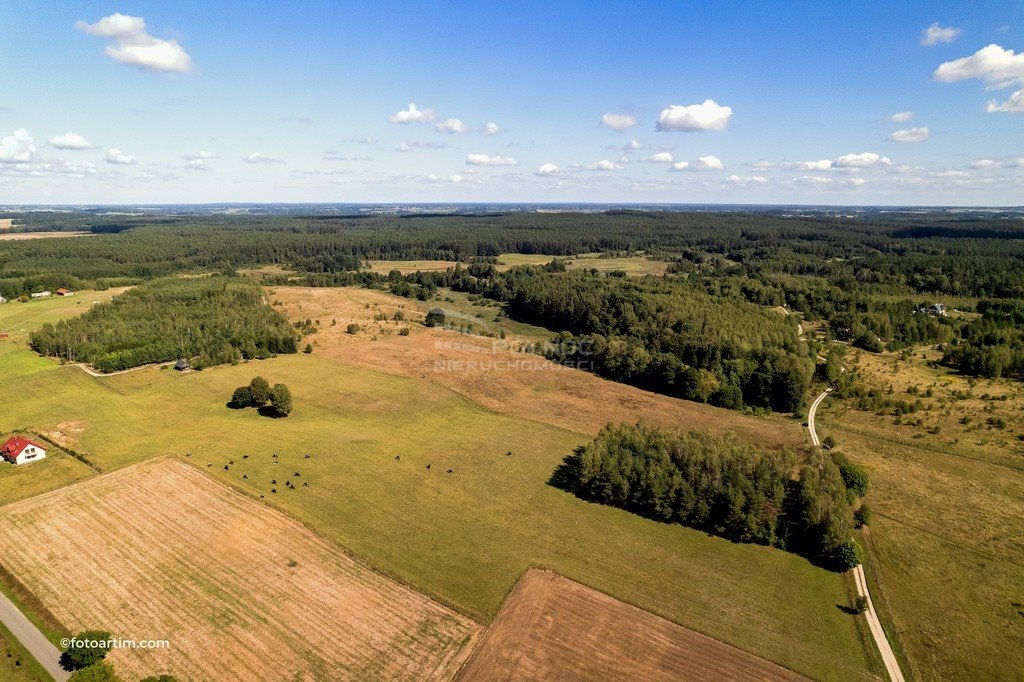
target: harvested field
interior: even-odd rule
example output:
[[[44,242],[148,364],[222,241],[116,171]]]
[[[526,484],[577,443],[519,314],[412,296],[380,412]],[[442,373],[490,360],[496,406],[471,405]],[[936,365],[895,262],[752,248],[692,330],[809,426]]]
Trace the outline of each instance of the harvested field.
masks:
[[[718,641],[682,627],[548,571],[532,569],[523,576],[460,676],[461,680],[682,680],[798,680],[805,679],[791,671]]]
[[[0,231],[12,229],[13,225],[13,219],[7,218],[0,218]]]
[[[117,649],[109,656],[125,679],[166,672],[182,679],[450,679],[464,662],[479,628],[472,621],[367,568],[289,518],[210,479],[201,472],[175,459],[153,460],[3,508],[4,525],[0,530],[0,551],[6,567],[71,631],[100,627],[123,639],[168,639],[169,649]]]
[[[580,433],[593,434],[609,422],[634,422],[639,419],[670,428],[703,429],[718,433],[731,432],[760,443],[798,447],[805,441],[799,422],[778,415],[764,418],[748,417],[732,411],[652,393],[584,372],[555,365],[536,355],[513,350],[525,337],[509,336],[505,341],[421,326],[422,314],[436,303],[413,301],[379,291],[353,288],[337,289],[293,287],[275,287],[270,300],[279,301],[290,320],[321,319],[320,332],[302,340],[311,340],[318,354],[390,373],[430,379],[496,412],[538,421]],[[393,321],[373,322],[374,312],[383,311],[388,318],[402,308],[407,320],[399,325]],[[364,331],[355,335],[344,332],[348,322],[360,324]],[[409,327],[409,336],[397,336],[399,327]]]

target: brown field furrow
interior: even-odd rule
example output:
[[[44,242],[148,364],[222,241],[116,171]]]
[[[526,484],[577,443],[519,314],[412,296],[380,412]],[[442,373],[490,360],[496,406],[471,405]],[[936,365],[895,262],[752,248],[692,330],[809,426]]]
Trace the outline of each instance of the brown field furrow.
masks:
[[[550,572],[534,569],[527,572],[510,595],[497,619],[482,640],[460,676],[461,680],[726,680],[801,680],[800,675],[718,641],[677,625]]]
[[[184,679],[280,679],[302,676],[308,679],[450,679],[465,660],[479,628],[469,620],[363,566],[280,513],[223,486],[183,462],[167,459],[148,462],[2,508],[8,526],[0,530],[0,551],[5,563],[68,629],[104,628],[126,639],[169,639],[171,649],[113,651],[111,659],[126,678],[168,671]]]

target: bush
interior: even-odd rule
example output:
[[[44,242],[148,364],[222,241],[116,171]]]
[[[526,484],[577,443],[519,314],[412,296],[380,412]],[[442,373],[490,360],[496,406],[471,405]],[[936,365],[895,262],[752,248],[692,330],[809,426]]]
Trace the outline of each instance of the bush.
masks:
[[[60,660],[62,666],[68,670],[80,670],[102,661],[107,654],[111,636],[110,632],[98,630],[86,630],[72,638],[69,645],[62,654]]]
[[[303,353],[307,354],[311,354],[313,352],[313,348],[311,344],[307,343],[303,350]]]
[[[247,386],[243,386],[235,389],[231,399],[231,406],[239,409],[253,406],[253,399],[251,389]]]
[[[842,454],[837,452],[832,455],[839,469],[844,484],[847,490],[857,497],[863,498],[867,493],[869,485],[869,481],[867,472],[865,468],[851,461]]]
[[[837,570],[847,570],[855,567],[863,563],[864,553],[860,545],[854,539],[849,539],[836,547],[832,554],[832,559]]]
[[[854,518],[855,522],[858,527],[869,525],[870,522],[871,512],[867,505],[861,505],[854,513]]]
[[[353,323],[349,323],[346,328],[346,333],[351,334],[357,334],[360,330],[360,325]]]
[[[443,327],[446,322],[446,317],[444,311],[439,308],[432,308],[427,314],[425,320],[425,325],[429,327]]]
[[[855,612],[859,614],[866,612],[868,609],[869,603],[867,597],[859,595],[856,598],[854,608]]]
[[[117,676],[116,672],[111,664],[105,661],[101,661],[76,671],[70,675],[67,682],[121,682],[121,678]]]
[[[403,327],[399,329],[398,334],[400,336],[407,336],[411,333],[408,327]]]
[[[823,449],[830,450],[834,448],[836,444],[835,438],[831,435],[826,435],[821,442]]]

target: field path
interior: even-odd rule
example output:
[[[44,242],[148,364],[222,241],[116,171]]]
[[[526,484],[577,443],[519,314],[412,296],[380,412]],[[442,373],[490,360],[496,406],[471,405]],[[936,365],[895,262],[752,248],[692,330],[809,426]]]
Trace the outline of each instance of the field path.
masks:
[[[869,593],[862,564],[853,568],[858,594],[867,599],[868,607],[865,613],[872,636],[882,656],[889,679],[895,682],[905,682],[894,653],[878,618]],[[828,388],[824,391],[814,400],[809,409],[807,423],[812,442],[816,446],[820,446],[820,441],[816,432],[815,421],[816,410],[832,389]]]
[[[0,592],[0,621],[57,682],[63,682],[68,679],[69,673],[62,668],[59,662],[61,652],[28,619],[6,595]]]

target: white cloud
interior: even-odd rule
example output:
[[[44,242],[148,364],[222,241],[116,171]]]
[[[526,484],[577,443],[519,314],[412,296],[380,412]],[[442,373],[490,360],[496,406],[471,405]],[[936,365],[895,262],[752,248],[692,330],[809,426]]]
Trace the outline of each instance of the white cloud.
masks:
[[[793,170],[801,170],[816,171],[827,170],[833,167],[833,162],[829,160],[824,159],[820,160],[799,162],[793,165]]]
[[[122,165],[131,165],[136,163],[135,157],[127,154],[116,148],[111,148],[107,150],[105,161],[109,164]]]
[[[607,113],[600,118],[600,124],[613,130],[621,132],[626,130],[636,125],[637,121],[636,117],[631,115]]]
[[[989,159],[982,159],[974,162],[969,166],[973,169],[982,169],[997,168],[1001,166],[999,162]]]
[[[693,162],[682,161],[674,164],[670,169],[672,171],[709,171],[724,170],[725,166],[721,160],[714,156],[704,156]]]
[[[181,158],[186,161],[197,160],[206,160],[220,158],[218,154],[205,150],[200,150],[200,151],[193,153],[183,155]]]
[[[211,170],[207,160],[203,158],[192,158],[187,160],[183,167],[187,170],[196,171],[202,171]]]
[[[890,117],[890,121],[898,123],[902,123],[906,122],[910,120],[914,117],[914,112],[910,111],[902,111],[894,114]]]
[[[550,163],[545,163],[533,174],[539,177],[548,177],[558,175],[561,171],[557,165]]]
[[[634,151],[642,149],[644,145],[639,139],[633,138],[626,145],[626,149],[630,151]]]
[[[609,160],[601,160],[584,166],[585,170],[607,171],[618,170],[620,166]]]
[[[896,131],[889,135],[889,141],[901,143],[916,143],[926,140],[930,135],[930,129],[927,127],[916,127],[914,128]]]
[[[657,124],[657,130],[686,132],[701,131],[720,131],[725,129],[733,113],[731,107],[718,105],[713,99],[707,99],[704,103],[686,106],[676,105],[671,105],[660,112]]]
[[[490,135],[499,134],[497,133],[503,132],[499,125],[495,122],[491,121],[485,124],[482,131],[483,134]]]
[[[821,176],[802,176],[795,181],[799,184],[814,186],[822,186],[831,184],[834,181],[830,178]]]
[[[766,185],[768,181],[764,176],[753,176],[743,177],[736,175],[730,175],[725,180],[726,186],[741,187],[757,187]]]
[[[323,157],[322,155],[323,160],[332,161],[359,161],[370,162],[374,161],[374,157],[364,156],[345,155],[333,150],[324,151]]]
[[[277,164],[284,163],[283,159],[268,157],[258,152],[254,152],[243,159],[244,162],[254,164]]]
[[[866,152],[862,153],[853,153],[838,157],[831,165],[836,168],[865,168],[875,166],[888,166],[893,163],[888,157],[882,156],[876,153]]]
[[[517,166],[518,162],[514,158],[497,155],[492,156],[485,154],[469,154],[466,159],[466,164],[476,166]]]
[[[435,128],[438,132],[451,134],[464,133],[469,132],[469,127],[461,120],[457,118],[450,118],[436,123]]]
[[[1013,92],[1008,99],[1001,103],[993,100],[987,103],[986,110],[989,113],[1003,112],[1004,113],[1024,113],[1024,89]]]
[[[442,183],[442,184],[446,183],[457,184],[461,182],[465,179],[463,175],[455,174],[448,176],[443,176],[435,174],[431,174],[426,177],[426,181],[435,184]]]
[[[49,139],[49,144],[57,149],[68,150],[79,150],[90,149],[94,146],[81,136],[73,132],[69,132],[64,134],[53,137]]]
[[[994,88],[1008,87],[1015,83],[1024,82],[1024,54],[1017,54],[1012,50],[1007,50],[996,44],[990,44],[970,56],[947,62],[940,65],[933,74],[935,79],[942,82],[953,82],[970,79],[981,79]]]
[[[672,163],[673,161],[672,153],[665,151],[654,154],[641,160],[641,162],[650,163]]]
[[[1002,160],[984,159],[978,160],[969,165],[973,169],[979,169],[984,170],[1000,168],[1024,168],[1024,157],[1019,158]]]
[[[368,135],[364,135],[362,136],[354,136],[349,138],[348,142],[359,144],[371,145],[375,145],[377,143],[377,139],[375,137]]]
[[[937,22],[935,22],[922,31],[922,36],[920,42],[921,46],[933,46],[942,43],[951,43],[963,33],[962,29],[951,27],[943,27]]]
[[[25,128],[14,130],[11,134],[0,139],[0,163],[24,163],[29,161],[35,156],[36,149],[33,138]]]
[[[407,141],[401,143],[395,150],[399,152],[409,152],[415,149],[442,149],[448,146],[442,143],[426,141]]]
[[[407,109],[402,110],[391,116],[387,119],[392,123],[400,124],[419,123],[426,123],[435,120],[435,112],[431,109],[419,109],[414,103],[410,103]]]
[[[192,60],[185,50],[174,40],[166,40],[153,37],[147,32],[144,18],[124,15],[116,13],[91,24],[84,21],[77,21],[74,27],[94,36],[111,40],[105,49],[105,54],[119,63],[135,66],[147,70],[184,73],[192,70]]]
[[[846,184],[856,187],[860,187],[866,184],[868,184],[868,180],[864,178],[855,177],[850,179],[846,181]]]

